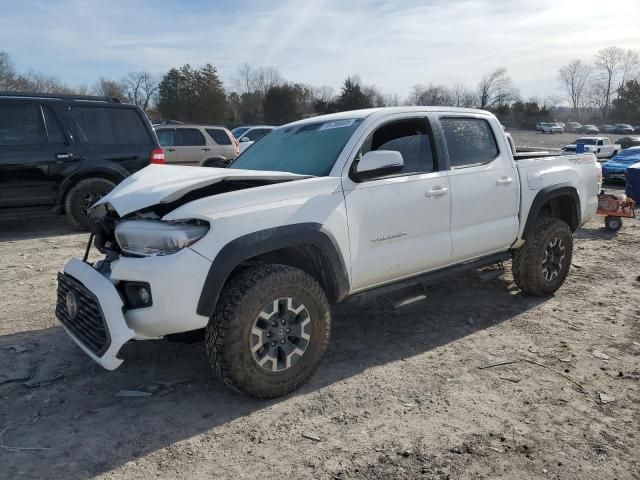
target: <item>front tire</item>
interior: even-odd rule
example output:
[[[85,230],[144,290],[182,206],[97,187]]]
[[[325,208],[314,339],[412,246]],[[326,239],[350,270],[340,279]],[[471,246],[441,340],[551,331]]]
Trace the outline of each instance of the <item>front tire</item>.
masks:
[[[564,282],[569,271],[572,259],[573,242],[571,228],[564,222],[554,218],[540,218],[536,223],[533,230],[526,240],[524,245],[513,252],[512,271],[515,282],[521,290],[528,294],[536,296],[544,296],[551,295],[561,287]]]
[[[309,379],[318,366],[327,348],[330,332],[331,318],[328,300],[321,286],[309,275],[301,270],[280,264],[266,264],[248,268],[230,281],[223,289],[212,317],[205,331],[206,348],[210,364],[224,383],[233,389],[257,398],[272,398],[285,395],[297,389]]]
[[[91,230],[95,223],[90,207],[108,193],[116,186],[115,183],[103,178],[88,178],[80,181],[69,190],[65,198],[65,211],[68,217],[75,226],[88,230]]]

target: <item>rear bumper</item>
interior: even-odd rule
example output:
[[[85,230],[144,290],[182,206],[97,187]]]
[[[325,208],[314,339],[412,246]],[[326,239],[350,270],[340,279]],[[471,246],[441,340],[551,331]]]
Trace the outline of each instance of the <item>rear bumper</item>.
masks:
[[[123,303],[118,292],[112,283],[88,264],[77,259],[72,259],[65,265],[63,274],[80,283],[80,287],[70,289],[76,297],[82,296],[81,287],[86,288],[96,299],[98,306],[97,310],[93,309],[95,321],[103,323],[108,339],[103,348],[97,348],[89,342],[86,336],[90,334],[85,327],[79,325],[81,314],[72,315],[66,301],[66,297],[68,288],[63,290],[63,281],[58,286],[59,295],[56,313],[64,328],[69,335],[87,355],[107,370],[115,370],[123,361],[116,356],[123,345],[136,336],[135,332],[127,326],[123,313]]]

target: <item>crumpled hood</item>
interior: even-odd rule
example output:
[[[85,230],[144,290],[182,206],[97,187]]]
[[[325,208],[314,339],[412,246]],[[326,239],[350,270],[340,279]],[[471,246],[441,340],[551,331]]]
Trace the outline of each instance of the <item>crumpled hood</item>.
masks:
[[[123,181],[113,190],[94,205],[110,204],[120,217],[141,209],[155,205],[173,202],[191,191],[221,182],[232,181],[262,180],[271,181],[285,181],[308,178],[309,176],[293,174],[294,173],[217,168],[159,165],[152,164],[130,176]]]

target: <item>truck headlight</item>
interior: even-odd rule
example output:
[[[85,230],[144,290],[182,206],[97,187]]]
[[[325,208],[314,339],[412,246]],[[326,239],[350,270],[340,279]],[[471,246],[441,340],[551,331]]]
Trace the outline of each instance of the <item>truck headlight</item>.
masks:
[[[209,229],[208,224],[202,223],[172,222],[165,222],[157,220],[125,220],[118,224],[115,230],[115,238],[122,251],[130,254],[146,256],[161,255],[166,255],[174,253],[193,244],[205,235]]]

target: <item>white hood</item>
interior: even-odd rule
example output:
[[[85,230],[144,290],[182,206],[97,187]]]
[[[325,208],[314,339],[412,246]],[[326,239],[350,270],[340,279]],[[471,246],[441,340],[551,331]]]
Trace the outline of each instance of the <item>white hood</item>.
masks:
[[[121,216],[125,215],[150,206],[174,201],[191,191],[224,181],[262,180],[279,181],[308,178],[308,176],[282,172],[261,171],[218,168],[160,165],[152,164],[130,176],[123,181],[113,190],[94,205],[109,204]]]

